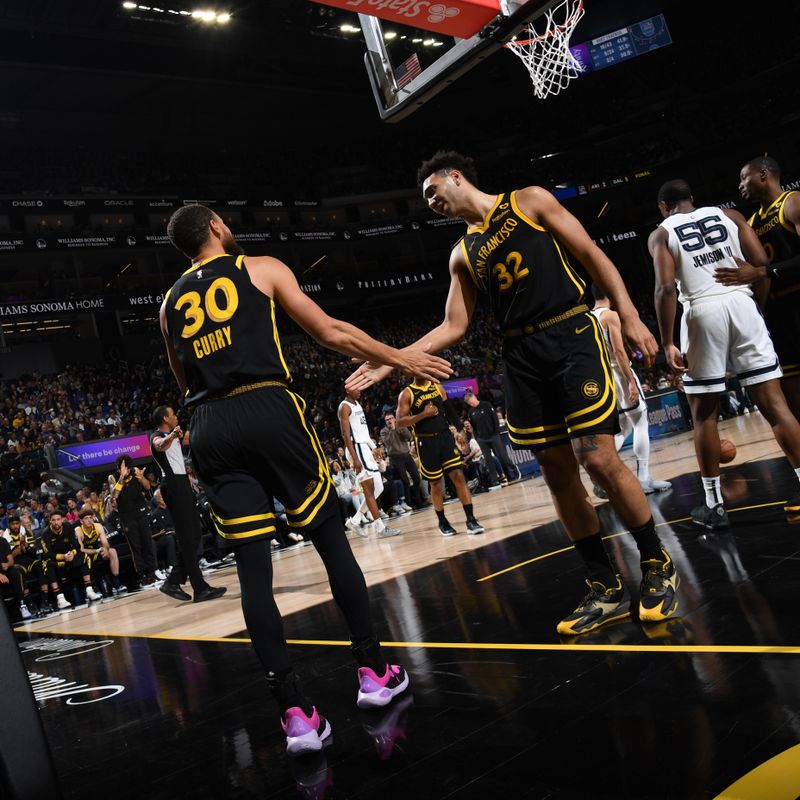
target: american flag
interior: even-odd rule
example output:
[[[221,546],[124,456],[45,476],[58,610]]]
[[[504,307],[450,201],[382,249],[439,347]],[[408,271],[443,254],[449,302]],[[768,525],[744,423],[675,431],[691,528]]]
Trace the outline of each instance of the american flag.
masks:
[[[415,53],[395,69],[395,78],[398,88],[403,88],[421,73],[422,69],[417,54]]]

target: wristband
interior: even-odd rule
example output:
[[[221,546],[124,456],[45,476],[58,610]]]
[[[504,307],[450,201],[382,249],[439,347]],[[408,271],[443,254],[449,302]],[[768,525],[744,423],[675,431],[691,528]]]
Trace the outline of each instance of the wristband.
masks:
[[[123,484],[119,482],[117,482],[114,487],[115,491],[121,491],[123,487]]]

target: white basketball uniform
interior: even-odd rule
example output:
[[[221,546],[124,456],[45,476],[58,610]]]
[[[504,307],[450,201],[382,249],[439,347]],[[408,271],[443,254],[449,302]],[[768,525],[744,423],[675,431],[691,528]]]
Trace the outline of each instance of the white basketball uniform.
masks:
[[[351,441],[344,443],[348,460],[353,461],[353,452],[357,454],[365,470],[356,477],[361,481],[372,476],[376,499],[383,492],[383,480],[377,463],[372,452],[376,446],[370,435],[365,413],[360,403],[344,400],[340,403],[339,410],[345,405],[349,406],[351,412],[349,417]]]
[[[646,403],[641,385],[635,371],[631,368],[634,379],[639,389],[639,402],[631,406],[628,396],[628,383],[619,366],[611,342],[608,330],[603,325],[601,321],[603,314],[612,309],[602,306],[593,308],[591,312],[600,323],[600,327],[603,333],[614,376],[617,400],[617,408],[620,413],[626,413],[642,407],[647,410]]]
[[[684,379],[684,387],[687,394],[716,393],[725,391],[725,372],[736,373],[743,387],[782,377],[782,372],[764,321],[748,286],[725,286],[715,280],[714,271],[719,267],[737,267],[733,255],[744,260],[736,224],[717,207],[702,207],[687,213],[675,213],[660,224],[668,232],[668,248],[675,262],[679,297],[684,310],[681,326],[681,347],[688,369]]]

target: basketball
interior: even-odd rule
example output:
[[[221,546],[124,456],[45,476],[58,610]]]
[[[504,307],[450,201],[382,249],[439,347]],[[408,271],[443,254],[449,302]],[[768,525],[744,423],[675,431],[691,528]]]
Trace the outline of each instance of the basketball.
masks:
[[[737,450],[735,444],[731,441],[727,439],[720,439],[720,463],[724,464],[733,461],[736,456]]]

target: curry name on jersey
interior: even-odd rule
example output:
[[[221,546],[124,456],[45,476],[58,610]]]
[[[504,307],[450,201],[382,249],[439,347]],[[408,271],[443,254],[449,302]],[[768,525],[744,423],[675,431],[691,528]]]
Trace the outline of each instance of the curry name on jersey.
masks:
[[[432,403],[440,411],[437,415],[418,421],[413,427],[415,434],[420,435],[426,435],[448,430],[448,424],[445,416],[443,399],[437,384],[429,382],[423,386],[412,384],[407,387],[411,397],[409,415],[414,416],[422,412],[427,405]]]
[[[499,195],[482,225],[470,227],[458,244],[473,280],[480,291],[486,295],[492,311],[502,331],[550,318],[584,302],[586,282],[580,273],[570,262],[568,252],[553,234],[526,216],[517,205],[516,192]]]
[[[252,284],[242,256],[219,255],[197,263],[176,282],[165,298],[165,309],[170,336],[184,371],[187,385],[186,403],[192,404],[211,396],[220,395],[237,387],[267,380],[290,382],[291,376],[283,355],[275,318],[275,302]]]

